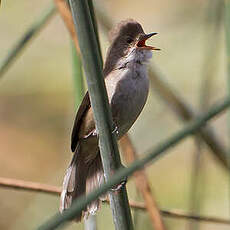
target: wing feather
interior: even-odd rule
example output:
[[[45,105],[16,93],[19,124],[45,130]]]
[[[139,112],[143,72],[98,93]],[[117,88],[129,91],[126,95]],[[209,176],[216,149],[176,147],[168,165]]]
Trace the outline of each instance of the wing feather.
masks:
[[[79,139],[79,132],[81,124],[82,118],[83,120],[84,115],[88,110],[91,106],[89,95],[89,93],[87,92],[84,97],[80,106],[77,112],[74,123],[72,131],[71,140],[71,149],[74,153],[77,146]]]

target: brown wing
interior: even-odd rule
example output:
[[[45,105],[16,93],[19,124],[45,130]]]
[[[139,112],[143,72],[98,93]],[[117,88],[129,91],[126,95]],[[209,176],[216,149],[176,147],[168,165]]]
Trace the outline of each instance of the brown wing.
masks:
[[[77,145],[79,138],[79,131],[81,124],[82,118],[83,120],[84,115],[88,110],[91,106],[89,95],[89,93],[87,92],[84,97],[80,106],[77,112],[74,123],[71,138],[71,150],[74,152],[77,146]]]

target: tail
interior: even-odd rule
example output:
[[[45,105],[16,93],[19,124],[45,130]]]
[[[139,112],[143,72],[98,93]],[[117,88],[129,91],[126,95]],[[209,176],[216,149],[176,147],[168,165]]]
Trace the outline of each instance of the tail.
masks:
[[[63,183],[63,189],[61,194],[60,207],[60,213],[67,209],[71,206],[73,201],[83,195],[86,195],[94,190],[100,186],[104,181],[104,176],[100,153],[97,154],[95,158],[88,163],[82,153],[81,155],[80,147],[78,146],[75,152],[72,160],[66,172]],[[81,221],[82,217],[86,216],[86,218],[89,214],[93,215],[99,209],[100,205],[100,200],[98,199],[88,205],[86,209],[82,211],[82,213],[75,218],[76,222]]]

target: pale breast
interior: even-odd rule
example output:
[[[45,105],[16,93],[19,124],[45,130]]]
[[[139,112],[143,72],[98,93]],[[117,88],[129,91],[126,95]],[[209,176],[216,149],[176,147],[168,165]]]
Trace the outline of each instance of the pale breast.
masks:
[[[149,86],[149,82],[145,64],[133,63],[132,62],[131,66],[127,66],[127,68],[123,68],[112,72],[113,76],[110,75],[106,77],[105,81],[112,112],[113,119],[118,129],[119,137],[125,134],[131,127],[135,121],[145,105],[148,94]]]

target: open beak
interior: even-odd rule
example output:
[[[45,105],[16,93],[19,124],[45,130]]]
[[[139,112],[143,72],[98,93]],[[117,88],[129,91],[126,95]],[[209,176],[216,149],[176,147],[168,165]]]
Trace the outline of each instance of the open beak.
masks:
[[[155,35],[157,35],[157,33],[151,33],[147,34],[143,34],[140,36],[136,45],[138,48],[146,49],[151,50],[159,50],[161,49],[152,46],[148,46],[145,44],[146,40]]]

